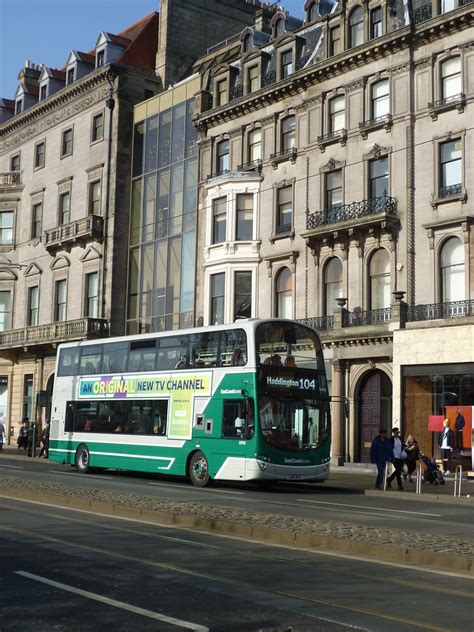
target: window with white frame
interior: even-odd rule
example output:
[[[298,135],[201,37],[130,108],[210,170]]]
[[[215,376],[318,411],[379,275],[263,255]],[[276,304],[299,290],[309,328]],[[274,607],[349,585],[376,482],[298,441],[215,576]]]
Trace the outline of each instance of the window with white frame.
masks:
[[[336,26],[331,28],[329,34],[329,55],[332,56],[336,55],[342,52],[342,46],[341,31],[340,26]]]
[[[99,50],[101,51],[97,51],[96,56],[96,68],[102,67],[104,65],[105,61],[105,51],[103,50]]]
[[[89,214],[96,215],[100,215],[101,211],[101,179],[89,183]]]
[[[27,310],[27,326],[34,326],[38,325],[39,313],[39,286],[33,286],[28,288]]]
[[[325,183],[326,188],[325,193],[325,209],[328,211],[334,211],[338,209],[342,206],[343,193],[342,176],[342,170],[336,170],[326,174]]]
[[[379,248],[374,252],[370,258],[369,266],[370,288],[370,310],[382,309],[390,307],[391,300],[390,269],[390,260],[389,253],[383,248]]]
[[[67,85],[68,85],[72,84],[75,80],[75,69],[76,68],[72,67],[67,70]]]
[[[224,324],[225,296],[225,273],[211,274],[210,281],[210,324],[215,325]]]
[[[341,130],[345,128],[345,95],[341,95],[335,97],[330,100],[329,107],[329,111],[330,119],[329,123],[330,127],[330,132],[336,132]]]
[[[369,199],[373,200],[373,199],[381,197],[388,194],[389,187],[388,164],[388,157],[384,156],[370,161],[369,166]]]
[[[286,51],[281,54],[281,79],[285,79],[289,77],[293,72],[293,53],[290,49],[290,51]]]
[[[276,299],[276,317],[292,319],[293,315],[293,283],[292,274],[289,268],[285,267],[279,271],[275,281]]]
[[[6,246],[13,245],[13,233],[14,215],[13,211],[2,211],[0,214],[0,246]]]
[[[462,91],[461,68],[461,60],[459,56],[453,57],[446,60],[441,64],[441,95],[442,99],[449,99],[460,95]]]
[[[362,7],[359,6],[354,9],[351,14],[350,19],[350,46],[355,47],[360,45],[364,43],[364,15]]]
[[[282,151],[287,151],[294,148],[296,145],[296,117],[293,115],[289,116],[282,120],[281,125],[281,147]]]
[[[16,115],[20,114],[23,110],[23,99],[17,99],[15,103],[15,113]]]
[[[465,271],[464,248],[462,241],[456,237],[450,237],[444,244],[441,251],[440,261],[441,265],[441,302],[452,302],[465,300]]]
[[[54,317],[56,322],[64,321],[66,320],[67,300],[67,283],[66,279],[62,279],[55,282],[55,312]]]
[[[248,241],[252,240],[253,234],[253,194],[237,194],[236,201],[236,233],[235,235],[236,241]]]
[[[11,291],[0,291],[0,331],[5,331],[11,328]]]
[[[222,79],[224,80],[217,81],[216,87],[217,97],[217,101],[216,105],[220,106],[226,104],[228,101],[228,84],[226,79]]]
[[[277,189],[277,206],[276,229],[276,234],[290,232],[292,228],[293,208],[293,188],[291,184]]]
[[[98,287],[98,272],[92,272],[85,275],[85,316],[88,318],[98,318],[98,308],[99,304]]]
[[[462,142],[459,138],[440,144],[440,183],[439,196],[444,197],[461,194],[462,188]]]
[[[59,199],[59,223],[60,225],[69,223],[70,219],[70,191],[65,192],[60,194]]]
[[[230,168],[229,142],[229,140],[221,140],[217,145],[216,155],[217,157],[217,174],[223,174],[229,172]]]
[[[259,128],[251,131],[248,135],[248,156],[249,162],[254,162],[262,159],[262,150],[261,129]]]
[[[212,244],[216,244],[224,242],[226,239],[227,217],[227,197],[221,197],[213,200],[212,207],[213,214],[212,221]]]
[[[44,84],[40,87],[40,99],[38,100],[42,101],[46,99],[47,97],[47,86],[48,85]]]
[[[370,13],[370,33],[371,39],[374,39],[383,36],[382,7],[377,7],[372,9]]]
[[[380,117],[388,115],[390,112],[390,96],[389,79],[383,79],[371,85],[371,102],[372,118],[376,119]]]
[[[234,275],[234,321],[238,319],[251,317],[252,299],[252,271],[236,271]]]
[[[456,0],[440,0],[440,13],[443,14],[448,12],[454,10],[457,6]],[[461,2],[458,3],[461,4]]]
[[[42,202],[38,202],[32,205],[32,211],[31,234],[31,239],[37,239],[41,238],[42,228],[42,218],[43,206]]]
[[[260,73],[258,65],[252,65],[247,70],[247,81],[248,93],[252,93],[260,89]]]
[[[336,299],[343,297],[343,269],[341,261],[338,257],[332,257],[325,266],[324,272],[325,304],[324,309],[326,315],[332,315],[337,308]]]

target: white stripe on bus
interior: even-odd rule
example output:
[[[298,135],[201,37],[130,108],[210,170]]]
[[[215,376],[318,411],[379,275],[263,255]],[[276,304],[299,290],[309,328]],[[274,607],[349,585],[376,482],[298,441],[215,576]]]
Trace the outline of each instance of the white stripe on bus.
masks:
[[[121,457],[141,459],[147,459],[165,461],[170,461],[166,467],[160,467],[157,469],[168,470],[171,468],[174,463],[176,459],[173,457],[165,457],[142,455],[127,454],[121,453],[101,452],[89,450],[90,455],[107,456]],[[57,449],[50,449],[50,452],[58,452],[75,453],[75,450]]]

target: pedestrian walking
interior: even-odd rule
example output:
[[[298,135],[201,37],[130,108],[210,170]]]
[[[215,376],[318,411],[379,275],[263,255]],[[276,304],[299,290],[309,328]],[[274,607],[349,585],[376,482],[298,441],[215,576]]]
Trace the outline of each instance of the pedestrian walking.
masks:
[[[28,457],[32,457],[35,439],[35,426],[34,422],[30,422],[27,433],[27,441]]]
[[[0,422],[0,452],[3,451],[3,444],[5,440],[5,427],[3,423],[4,422]]]
[[[465,426],[465,419],[460,408],[457,411],[457,416],[455,422],[455,447],[459,452],[461,457],[463,455],[463,430]]]
[[[18,436],[17,442],[18,450],[22,449],[26,450],[28,446],[28,425],[29,421],[28,417],[22,419],[21,425]]]
[[[47,418],[45,421],[45,426],[43,430],[41,440],[42,446],[39,455],[39,459],[44,454],[45,458],[48,458],[49,450],[50,425],[49,421]]]
[[[393,452],[393,457],[392,462],[394,466],[394,471],[387,480],[387,489],[391,488],[392,481],[396,478],[399,491],[403,491],[402,481],[401,479],[403,464],[407,455],[404,449],[404,444],[400,436],[400,432],[398,428],[393,428],[392,432],[392,436],[389,441]]]
[[[387,438],[387,432],[385,428],[380,428],[379,433],[372,441],[370,451],[370,461],[377,466],[377,476],[374,488],[382,490],[384,481],[385,471],[387,464],[393,457],[393,452],[390,443]]]
[[[420,453],[418,443],[416,439],[413,435],[409,434],[406,440],[404,450],[405,448],[406,456],[405,463],[407,470],[404,474],[404,480],[413,483],[412,475],[416,469],[417,460],[419,459]]]
[[[451,464],[451,460],[452,452],[454,445],[454,434],[449,425],[449,420],[446,418],[443,423],[443,430],[440,434],[439,439],[439,445],[441,449],[441,455],[443,464],[443,468],[444,474],[450,474]]]

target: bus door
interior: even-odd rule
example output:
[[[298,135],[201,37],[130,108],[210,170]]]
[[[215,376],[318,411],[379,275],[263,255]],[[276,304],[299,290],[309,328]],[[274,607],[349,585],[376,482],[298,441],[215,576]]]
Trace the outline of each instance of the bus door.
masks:
[[[220,439],[214,443],[212,459],[212,473],[216,479],[237,480],[246,480],[246,460],[251,456],[252,450],[251,444],[254,433],[254,411],[253,398],[224,398],[220,399],[222,424]]]

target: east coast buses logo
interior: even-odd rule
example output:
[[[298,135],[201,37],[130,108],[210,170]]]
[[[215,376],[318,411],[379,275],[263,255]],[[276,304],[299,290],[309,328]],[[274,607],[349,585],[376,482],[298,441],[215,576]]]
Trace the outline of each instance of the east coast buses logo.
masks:
[[[186,374],[155,375],[145,374],[126,376],[105,376],[94,378],[80,378],[79,398],[89,399],[94,398],[106,399],[111,398],[147,398],[160,397],[176,393],[183,394],[188,393],[206,396],[210,394],[212,373]]]

